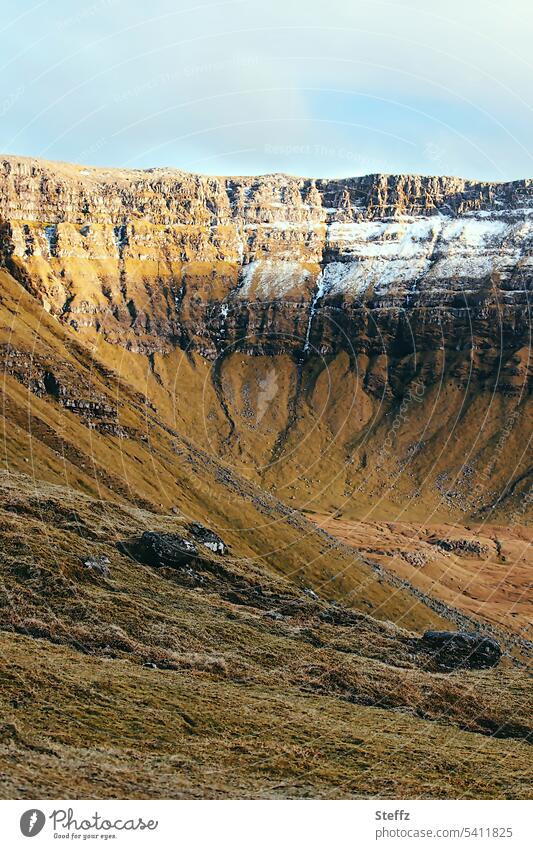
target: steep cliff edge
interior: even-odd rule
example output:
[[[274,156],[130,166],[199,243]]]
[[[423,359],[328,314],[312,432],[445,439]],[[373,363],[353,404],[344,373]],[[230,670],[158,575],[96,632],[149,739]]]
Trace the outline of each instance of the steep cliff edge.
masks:
[[[250,178],[204,177],[162,169],[143,171],[105,170],[6,157],[0,163],[1,263],[56,319],[81,337],[93,335],[149,359],[152,371],[177,408],[187,402],[197,413],[186,424],[188,434],[234,462],[241,470],[308,508],[355,510],[376,501],[417,503],[423,494],[424,505],[482,515],[507,499],[511,513],[528,491],[526,404],[529,374],[530,326],[528,297],[532,279],[533,180],[502,184],[477,183],[455,178],[375,175],[343,180],[314,180],[278,175]],[[176,363],[176,351],[207,360],[217,404],[184,397],[180,378],[190,366]],[[471,481],[477,468],[478,489]]]
[[[47,310],[76,327],[93,326],[136,350],[153,351],[184,340],[213,357],[230,344],[262,346],[266,350],[316,350],[328,353],[351,347],[372,322],[368,315],[391,309],[416,315],[419,309],[444,308],[463,330],[454,345],[467,343],[468,322],[463,315],[468,309],[471,318],[486,322],[487,310],[499,308],[506,331],[520,333],[512,307],[525,305],[533,258],[533,180],[507,184],[481,184],[458,179],[376,175],[345,180],[310,180],[279,175],[236,179],[204,177],[172,171],[107,171],[4,157],[1,164],[0,205],[3,260],[33,287]],[[399,315],[394,316],[393,340],[405,348]]]

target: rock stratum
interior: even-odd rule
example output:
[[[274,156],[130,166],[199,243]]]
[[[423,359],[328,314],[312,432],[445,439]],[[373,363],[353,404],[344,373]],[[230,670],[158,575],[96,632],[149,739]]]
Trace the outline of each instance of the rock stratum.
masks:
[[[533,180],[503,184],[476,183],[456,178],[376,175],[342,180],[309,180],[280,175],[237,179],[205,177],[167,170],[129,171],[95,169],[8,158],[1,162],[0,205],[3,262],[33,289],[49,312],[75,328],[94,327],[134,351],[163,351],[178,343],[213,359],[231,345],[242,350],[330,354],[345,350],[354,356],[380,353],[386,344],[397,354],[413,352],[413,335],[420,346],[457,351],[477,349],[472,335],[493,342],[500,332],[509,348],[528,341],[527,307],[533,260]]]

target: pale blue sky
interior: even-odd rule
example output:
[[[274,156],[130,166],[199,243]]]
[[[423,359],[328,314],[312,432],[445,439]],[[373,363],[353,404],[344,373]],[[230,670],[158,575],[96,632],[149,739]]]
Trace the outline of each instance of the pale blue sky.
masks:
[[[504,4],[483,0],[407,0],[403,2],[372,0],[225,0],[216,3],[203,0],[89,0],[84,4],[70,0],[3,0],[0,27],[0,151],[105,166],[137,167],[168,166],[215,174],[282,172],[327,177],[379,172],[407,172],[451,174],[484,179],[513,179],[533,175],[533,17],[528,0],[509,0]]]

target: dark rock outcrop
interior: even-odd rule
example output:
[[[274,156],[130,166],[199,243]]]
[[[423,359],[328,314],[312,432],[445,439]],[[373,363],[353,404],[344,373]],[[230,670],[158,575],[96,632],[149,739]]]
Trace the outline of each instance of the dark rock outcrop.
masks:
[[[426,631],[420,641],[419,648],[422,653],[428,655],[438,668],[449,670],[462,668],[477,669],[485,669],[493,667],[499,663],[502,654],[501,649],[496,640],[477,633],[465,632]]]
[[[480,556],[488,553],[488,547],[476,540],[464,539],[429,539],[428,543],[442,549],[447,552],[467,556]]]
[[[141,563],[156,568],[180,568],[199,560],[197,546],[189,540],[179,534],[154,532],[144,532],[142,537],[121,541],[117,545],[119,550]]]

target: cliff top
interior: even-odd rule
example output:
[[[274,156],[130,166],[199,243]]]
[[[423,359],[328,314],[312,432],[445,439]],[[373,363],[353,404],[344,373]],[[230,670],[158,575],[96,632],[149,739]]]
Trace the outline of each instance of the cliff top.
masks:
[[[52,171],[58,176],[82,179],[92,178],[102,182],[122,180],[138,180],[144,178],[150,180],[158,176],[174,178],[187,178],[217,181],[251,183],[274,180],[279,181],[313,183],[324,186],[341,184],[390,182],[394,184],[408,182],[426,184],[442,183],[448,185],[461,186],[465,189],[517,187],[529,187],[533,182],[532,177],[511,181],[487,181],[471,179],[455,175],[424,175],[413,173],[403,173],[379,172],[360,175],[346,175],[341,177],[323,178],[317,176],[297,175],[281,172],[275,172],[256,175],[208,175],[167,166],[156,166],[148,168],[137,168],[105,167],[51,160],[43,158],[0,153],[0,162],[6,174],[6,164],[17,167],[19,172],[31,175],[31,167],[43,172]]]

